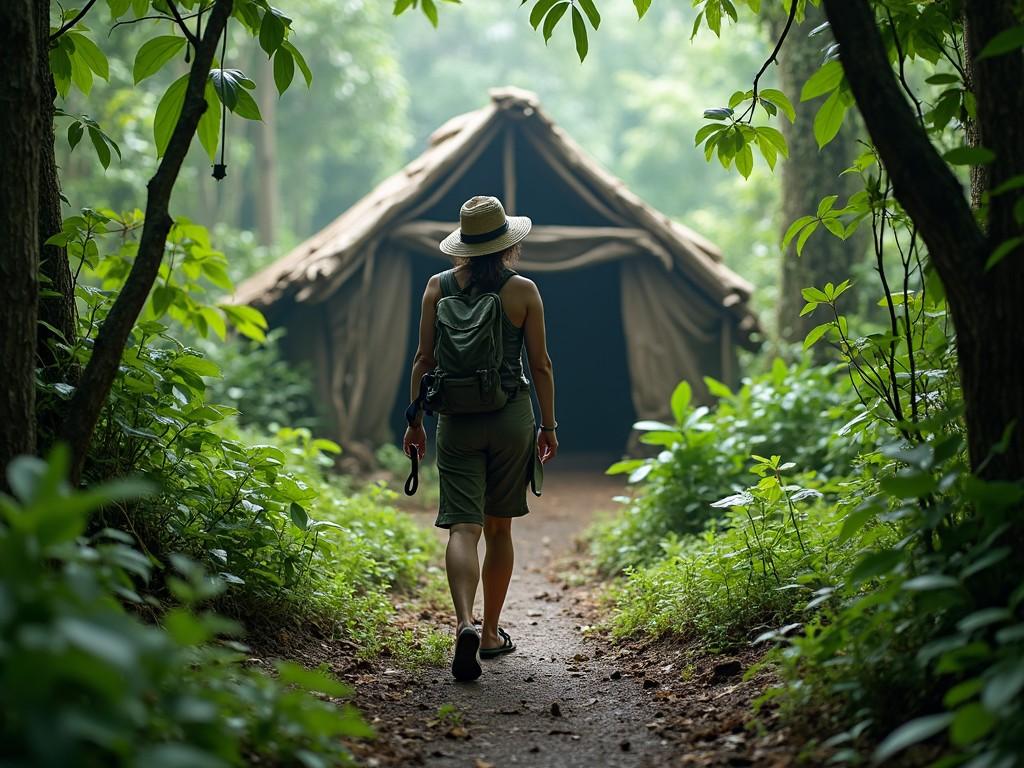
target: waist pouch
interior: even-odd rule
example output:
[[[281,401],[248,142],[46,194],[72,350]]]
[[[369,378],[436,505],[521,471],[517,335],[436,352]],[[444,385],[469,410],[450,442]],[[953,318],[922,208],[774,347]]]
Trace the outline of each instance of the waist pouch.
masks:
[[[427,411],[447,415],[481,413],[499,410],[505,406],[510,395],[503,389],[498,369],[482,369],[469,376],[452,376],[436,370],[428,382],[423,404]]]

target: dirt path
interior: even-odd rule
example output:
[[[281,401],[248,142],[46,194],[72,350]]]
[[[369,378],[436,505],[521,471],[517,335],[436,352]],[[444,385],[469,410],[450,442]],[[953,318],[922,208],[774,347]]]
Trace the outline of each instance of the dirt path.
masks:
[[[723,664],[714,659],[687,665],[685,651],[676,646],[637,645],[612,650],[605,642],[587,638],[583,629],[593,618],[586,591],[555,580],[553,564],[571,553],[574,541],[599,511],[613,508],[612,496],[622,492],[622,482],[595,472],[559,468],[548,475],[543,499],[531,499],[531,515],[516,523],[517,561],[502,622],[517,643],[518,651],[484,663],[484,675],[474,684],[455,683],[447,667],[422,670],[412,675],[395,670],[377,669],[357,683],[357,703],[372,719],[381,737],[361,755],[369,766],[412,765],[477,768],[602,766],[616,768],[674,765],[783,765],[789,763],[789,749],[780,749],[782,736],[747,738],[750,699],[763,687],[763,681],[741,682],[738,675],[750,660],[727,659]],[[433,521],[431,514],[419,513],[425,525]],[[446,616],[421,619],[447,621]],[[477,615],[483,613],[478,596]]]

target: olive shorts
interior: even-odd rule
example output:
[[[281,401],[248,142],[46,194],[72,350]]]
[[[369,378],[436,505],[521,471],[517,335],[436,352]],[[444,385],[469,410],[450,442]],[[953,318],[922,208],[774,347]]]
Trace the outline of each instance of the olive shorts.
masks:
[[[522,516],[529,512],[526,494],[536,455],[533,406],[529,390],[524,388],[511,398],[501,410],[483,413],[439,416],[436,435],[437,455],[440,484],[440,505],[435,525],[444,529],[460,523],[484,524],[484,515],[507,518]]]

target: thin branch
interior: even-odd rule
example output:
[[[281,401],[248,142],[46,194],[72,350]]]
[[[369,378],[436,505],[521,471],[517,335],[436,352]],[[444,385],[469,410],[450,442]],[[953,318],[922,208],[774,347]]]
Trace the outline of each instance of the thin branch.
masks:
[[[799,0],[792,0],[788,18],[783,30],[772,52],[762,65],[754,77],[752,86],[753,96],[751,105],[736,122],[740,122],[749,115],[752,120],[758,101],[758,91],[759,81],[772,63],[777,63],[778,56],[795,20]]]
[[[119,21],[112,25],[108,32],[108,36],[117,28],[124,25],[130,25],[144,21],[150,20],[167,21],[175,21],[173,19],[164,14],[157,14]],[[205,12],[210,6],[206,6],[194,13],[182,16],[182,20],[190,20]]]
[[[188,41],[194,46],[198,45],[199,40],[195,35],[188,27],[176,6],[174,0],[166,0],[167,5],[171,11],[179,27]]]
[[[894,44],[896,49],[899,68],[899,80],[904,90],[914,105],[920,122],[924,125],[925,121],[920,101],[910,86],[907,80],[905,70],[905,55],[899,37],[894,20],[888,6],[883,4],[888,21],[892,32]]]
[[[66,23],[56,31],[50,35],[50,42],[52,43],[69,30],[78,24],[88,13],[95,4],[97,0],[89,0],[80,12],[72,19]]]

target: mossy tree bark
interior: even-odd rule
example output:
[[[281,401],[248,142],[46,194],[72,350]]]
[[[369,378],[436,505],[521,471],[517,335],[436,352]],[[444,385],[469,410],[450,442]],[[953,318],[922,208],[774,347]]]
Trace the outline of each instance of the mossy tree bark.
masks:
[[[895,195],[915,223],[944,286],[955,328],[972,469],[988,479],[1016,481],[1024,477],[1024,385],[1024,300],[1024,261],[1019,246],[994,267],[986,269],[987,259],[1000,244],[1024,234],[1013,212],[1023,195],[1019,189],[991,196],[985,230],[978,222],[961,185],[932,144],[895,79],[872,7],[867,0],[824,0],[826,11],[840,48],[845,73],[869,133],[890,176]],[[985,185],[989,194],[1010,179],[1024,174],[1024,137],[1019,118],[1024,112],[1024,54],[1019,49],[1007,54],[970,62],[977,103],[977,141],[997,155],[986,177],[974,180]],[[997,33],[1018,25],[1010,3],[1003,0],[965,0],[963,7],[971,52],[979,52]]]
[[[41,128],[38,107],[41,87],[38,67],[33,65],[37,57],[36,12],[33,0],[8,0],[4,9],[4,20],[0,28],[0,70],[6,74],[0,90],[0,178],[0,240],[5,252],[0,261],[0,373],[0,471],[14,456],[35,451],[35,381],[39,254],[38,213],[34,204],[38,194],[41,153],[38,139]]]

